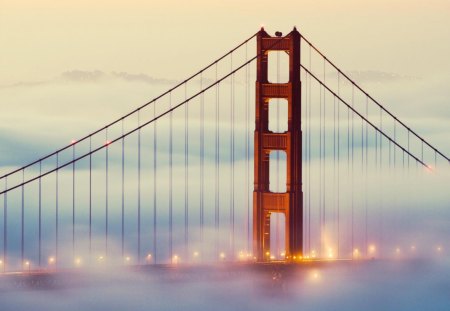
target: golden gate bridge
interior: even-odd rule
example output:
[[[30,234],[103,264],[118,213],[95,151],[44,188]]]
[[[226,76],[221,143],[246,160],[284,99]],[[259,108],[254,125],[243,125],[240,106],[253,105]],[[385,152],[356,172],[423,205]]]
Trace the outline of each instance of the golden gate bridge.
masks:
[[[376,100],[295,29],[285,36],[278,32],[272,37],[262,29],[196,73],[162,94],[127,114],[89,134],[43,157],[0,176],[1,234],[0,264],[3,272],[59,269],[96,265],[155,265],[159,264],[298,262],[399,256],[404,238],[397,226],[407,233],[413,232],[421,225],[417,218],[409,218],[415,200],[436,184],[444,181],[449,168],[450,158]],[[424,206],[415,206],[420,212],[420,220],[428,217]],[[401,221],[392,210],[402,210]],[[444,199],[437,203],[447,207],[449,202]],[[433,245],[439,253],[445,246]],[[407,245],[412,253],[418,245]]]

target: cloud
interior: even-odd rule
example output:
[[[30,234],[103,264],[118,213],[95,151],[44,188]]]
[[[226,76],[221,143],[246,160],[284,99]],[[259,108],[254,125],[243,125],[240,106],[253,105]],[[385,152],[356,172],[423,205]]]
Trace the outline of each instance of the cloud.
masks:
[[[382,83],[402,81],[407,80],[411,81],[421,79],[418,77],[408,76],[390,72],[386,72],[374,70],[355,70],[351,71],[345,71],[345,74],[358,83]],[[333,71],[327,75],[332,78],[337,79],[337,72]],[[344,79],[341,81],[345,81]]]
[[[17,88],[23,88],[43,86],[61,83],[97,83],[109,80],[118,80],[128,82],[139,82],[149,84],[168,85],[172,85],[178,82],[178,80],[174,80],[162,78],[156,78],[143,73],[114,72],[106,72],[98,70],[87,71],[83,70],[71,70],[60,73],[60,75],[55,78],[51,79],[35,81],[21,81],[9,84],[0,85],[0,89]]]

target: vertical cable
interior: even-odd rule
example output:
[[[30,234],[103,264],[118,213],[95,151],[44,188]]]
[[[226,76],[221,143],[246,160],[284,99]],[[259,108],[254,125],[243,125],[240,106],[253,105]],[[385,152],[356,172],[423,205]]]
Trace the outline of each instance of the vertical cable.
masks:
[[[204,227],[204,94],[203,91],[200,95],[200,240],[202,252],[203,255],[204,243],[204,236],[203,238],[204,232],[203,233]],[[202,92],[203,86],[203,72],[200,75],[200,88]]]
[[[307,116],[309,120],[308,124],[309,128],[308,133],[308,151],[309,167],[310,165],[308,172],[308,251],[310,254],[311,250],[311,108],[312,110],[311,103],[311,98],[312,94],[311,89],[312,81],[310,76],[309,91],[308,90],[309,97],[309,101],[308,99],[307,104],[309,107],[309,115]],[[312,50],[311,44],[309,44],[309,71],[312,72],[311,54],[311,50]]]
[[[76,142],[73,142],[72,147],[72,198],[72,258],[74,261],[75,255],[75,148]]]
[[[383,130],[382,113],[382,109],[380,107],[380,137],[379,142],[380,144],[379,149],[380,155],[379,160],[380,172],[379,177],[380,175],[380,180],[379,184],[380,188],[380,197],[379,195],[380,201],[380,216],[381,214],[380,220],[381,224],[380,231],[381,238],[380,249],[380,256],[382,253],[382,249],[384,241],[383,234],[383,213],[384,215],[383,206],[383,183],[382,176],[383,178],[382,165],[382,138],[383,138],[381,133]]]
[[[106,135],[106,142],[105,155],[106,159],[105,164],[105,256],[108,256],[108,224],[109,226],[108,219],[108,210],[109,206],[108,205],[109,179],[109,150],[109,146],[110,142],[108,140],[108,129],[107,127],[105,131]]]
[[[352,111],[351,117],[352,115],[351,133],[352,148],[351,155],[351,187],[351,237],[352,249],[351,247],[352,255],[352,259],[354,255],[354,114]],[[352,85],[352,108],[354,108],[354,82]]]
[[[323,147],[322,134],[322,114],[323,110],[322,105],[323,104],[322,97],[322,86],[323,85],[319,84],[319,176],[318,180],[319,184],[319,237],[319,248],[318,252],[320,252],[320,256],[323,256],[323,239],[324,241],[323,234],[323,216],[322,187],[323,181],[322,179],[323,175],[323,169],[322,164],[323,156],[322,151],[323,153],[322,145]]]
[[[138,258],[138,264],[142,263],[141,262],[141,138],[140,117],[140,108],[138,111],[138,128],[139,126],[138,135],[138,199],[138,213],[137,217],[138,231],[138,248],[137,252]]]
[[[308,73],[305,71],[305,116],[305,148],[304,152],[305,158],[305,181],[309,175],[310,161],[308,156],[309,150],[308,144],[309,126],[308,108],[309,90]],[[308,182],[305,182],[304,194],[305,202],[305,217],[304,215],[305,223],[305,235],[304,239],[305,247],[305,252],[307,249],[307,253],[309,253],[308,246],[308,239],[309,225],[307,220],[309,219],[309,214],[307,206],[308,206],[309,197],[307,195],[309,186]]]
[[[38,208],[38,215],[39,221],[38,234],[39,238],[38,253],[38,263],[39,267],[41,267],[42,249],[42,187],[41,182],[42,182],[41,178],[42,172],[42,161],[39,161],[39,194],[38,201],[39,199]]]
[[[173,167],[172,169],[173,161],[173,115],[171,110],[169,116],[170,127],[169,132],[169,249],[170,261],[173,257],[173,191]],[[169,108],[172,109],[172,101],[171,98],[173,94],[169,93]]]
[[[157,119],[153,123],[153,247],[154,263],[157,264],[157,125]],[[153,106],[153,119],[157,118],[156,117],[156,101]]]
[[[395,144],[397,142],[396,135],[396,118],[394,118],[394,140]],[[396,148],[394,145],[393,151],[394,159],[393,157],[394,162],[394,166],[395,168],[396,160]]]
[[[365,122],[365,190],[364,194],[365,200],[365,254],[367,258],[368,256],[368,203],[368,173],[369,175],[368,168],[368,124],[369,123]],[[368,96],[366,96],[366,120],[368,120]]]
[[[24,217],[24,213],[25,197],[24,180],[25,171],[26,170],[22,169],[22,177],[21,196],[21,262],[23,267],[24,261],[24,246],[25,248],[24,241],[24,234],[25,226]]]
[[[59,153],[57,153],[56,156],[56,170],[55,177],[56,181],[55,188],[56,189],[55,194],[55,247],[56,265],[57,267],[59,260],[59,251],[58,247],[59,233]]]
[[[219,82],[216,86],[216,92],[215,127],[216,125],[215,132],[215,136],[216,134],[215,141],[215,235],[216,241],[215,246],[216,244],[215,254],[217,255],[219,250],[220,238],[219,236],[220,232],[220,191],[219,193],[220,185],[219,171],[220,147],[220,143],[219,110],[220,88]],[[217,62],[215,66],[216,74],[215,80],[217,84],[217,75],[218,73]]]
[[[125,194],[124,196],[125,189],[124,172],[125,154],[124,149],[125,139],[123,136],[122,141],[121,148],[122,153],[121,174],[121,250],[122,260],[124,260],[124,245],[125,225],[124,221],[125,213]],[[122,117],[122,133],[122,137],[124,134],[124,120]]]
[[[409,154],[410,152],[410,131],[411,130],[407,129],[407,150]],[[408,164],[408,168],[409,170],[410,160],[410,156],[407,157],[408,162],[407,160]]]
[[[8,259],[7,253],[8,247],[8,226],[7,228],[8,221],[7,223],[8,215],[8,211],[7,196],[8,192],[6,192],[8,188],[8,184],[7,180],[8,178],[6,175],[5,179],[5,183],[4,202],[4,210],[3,229],[4,233],[3,238],[3,272],[5,272]]]
[[[93,258],[92,257],[92,152],[92,136],[90,136],[89,139],[89,259]]]
[[[322,155],[323,159],[322,160],[323,164],[322,165],[323,176],[322,195],[323,212],[322,214],[323,218],[322,223],[323,221],[323,230],[325,238],[326,236],[326,194],[325,196],[326,190],[326,135],[326,91],[325,87],[326,83],[326,61],[324,58],[323,79],[324,83],[323,92],[323,130],[322,132],[323,136],[322,140],[323,144]],[[325,248],[325,243],[323,246]],[[324,248],[324,253],[326,251]]]
[[[336,199],[336,170],[336,97],[334,94],[333,99],[333,213],[336,213],[336,206],[337,208]],[[335,221],[337,220],[333,218],[333,222],[334,226],[336,225]],[[336,216],[336,215],[337,214],[333,215]]]
[[[231,194],[230,201],[230,252],[233,259],[234,253],[234,199],[235,201],[234,194],[234,107],[235,103],[234,102],[234,72],[231,76],[231,86],[230,90],[231,102],[231,106],[230,119],[231,123],[230,140],[230,190]],[[231,73],[233,70],[233,54],[230,55]]]
[[[337,169],[337,258],[340,258],[340,98],[340,71],[338,71],[338,102],[337,109],[338,107],[337,114],[337,131],[338,129],[337,136],[337,163],[338,161]]]
[[[188,167],[189,169],[189,122],[188,124],[189,116],[189,103],[186,103],[185,106],[185,146],[184,153],[185,151],[185,161],[184,166],[185,176],[184,184],[185,188],[184,191],[185,205],[184,220],[185,238],[186,256],[188,256],[189,251],[188,247],[189,239],[189,189],[188,185],[189,175]],[[185,82],[184,86],[185,98],[185,102],[187,99],[187,85]]]
[[[422,138],[421,143],[421,160],[423,163],[424,159],[424,146],[423,144],[424,142]]]
[[[324,232],[326,232],[326,182],[327,178],[326,173],[326,123],[326,91],[325,87],[326,79],[326,61],[324,60],[324,84],[323,91],[324,89],[323,96],[324,94],[323,103],[323,216]]]
[[[249,181],[250,180],[249,175],[249,116],[250,95],[249,86],[249,65],[246,66],[245,79],[245,166],[246,164],[245,183],[246,205],[247,210],[246,221],[246,255],[250,254],[250,204]],[[246,51],[245,58],[246,63],[248,59],[248,47],[246,41],[245,45]]]

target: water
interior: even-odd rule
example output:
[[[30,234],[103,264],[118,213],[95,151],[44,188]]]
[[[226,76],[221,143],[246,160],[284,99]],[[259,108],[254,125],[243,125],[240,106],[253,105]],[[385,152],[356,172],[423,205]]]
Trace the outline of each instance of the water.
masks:
[[[0,283],[0,311],[41,310],[94,310],[247,310],[382,310],[386,311],[443,310],[448,311],[450,307],[450,262],[446,259],[435,260],[385,261],[346,262],[308,265],[293,269],[282,266],[275,268],[259,267],[255,268],[218,266],[206,268],[158,270],[121,271],[105,270],[61,274],[58,281],[51,286],[41,287],[37,286],[18,288],[18,282],[2,277]]]

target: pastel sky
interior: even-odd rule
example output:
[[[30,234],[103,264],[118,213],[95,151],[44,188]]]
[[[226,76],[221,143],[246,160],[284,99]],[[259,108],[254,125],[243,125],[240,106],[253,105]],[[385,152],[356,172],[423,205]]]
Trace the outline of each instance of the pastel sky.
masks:
[[[450,2],[446,0],[414,1],[385,0],[373,1],[344,0],[340,1],[235,1],[208,1],[204,0],[182,1],[158,1],[120,0],[102,1],[0,0],[0,172],[4,173],[12,167],[24,164],[98,128],[144,103],[201,68],[259,30],[262,24],[271,35],[277,30],[288,33],[294,26],[377,99],[446,154],[449,155],[450,109]],[[445,196],[440,202],[449,202]]]

